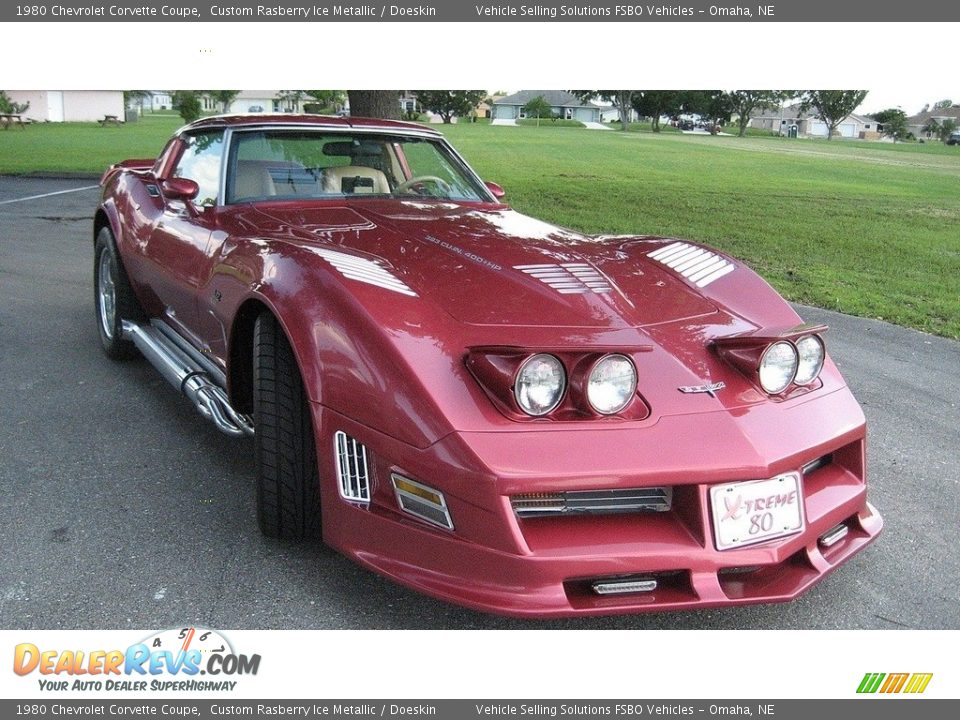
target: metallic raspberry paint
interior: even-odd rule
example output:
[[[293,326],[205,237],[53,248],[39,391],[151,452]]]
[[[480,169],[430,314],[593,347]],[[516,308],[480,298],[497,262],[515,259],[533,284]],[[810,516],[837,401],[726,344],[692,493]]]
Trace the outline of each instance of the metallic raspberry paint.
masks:
[[[109,222],[135,291],[148,314],[162,318],[226,370],[232,403],[244,408],[249,375],[241,347],[252,318],[264,308],[276,315],[295,351],[311,402],[320,466],[324,540],[357,562],[419,591],[474,608],[519,616],[551,617],[734,605],[792,599],[878,537],[883,521],[865,499],[865,417],[829,356],[813,386],[770,399],[742,367],[754,354],[751,338],[775,336],[803,322],[771,287],[743,264],[701,290],[646,254],[675,239],[645,236],[586,236],[527,217],[490,197],[485,203],[371,198],[257,202],[178,213],[147,187],[167,180],[183,145],[174,138],[157,161],[131,161],[106,172],[96,226]],[[636,400],[620,415],[602,418],[571,399],[546,418],[517,417],[506,383],[517,358],[543,350],[585,365],[605,352],[621,352],[634,360],[639,376]],[[829,453],[833,461],[802,480],[807,528],[788,538],[723,552],[714,549],[707,489],[715,483],[766,478],[799,468]],[[667,513],[517,519],[509,500],[513,494],[674,485],[673,509]],[[370,505],[345,502],[335,488],[333,434],[340,429],[368,446],[373,467],[373,496]],[[425,524],[398,510],[388,478],[393,470],[444,492],[456,530],[451,532]],[[442,137],[422,126],[376,120],[258,115],[205,119],[187,128],[291,125],[323,127],[325,132],[361,127]],[[584,262],[605,276],[612,291],[563,295],[515,266]],[[413,297],[345,278],[316,251],[322,247],[377,260],[417,294]],[[593,595],[590,580],[658,573],[658,590],[634,595]],[[851,527],[847,538],[827,550],[816,539],[843,520]],[[724,382],[717,395],[680,393],[678,387]],[[727,362],[721,352],[735,354],[742,362]]]

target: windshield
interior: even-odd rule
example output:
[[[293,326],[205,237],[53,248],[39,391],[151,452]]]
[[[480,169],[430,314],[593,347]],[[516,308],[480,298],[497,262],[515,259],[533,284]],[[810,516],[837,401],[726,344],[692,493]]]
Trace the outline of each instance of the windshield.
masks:
[[[439,141],[409,136],[276,129],[236,132],[233,139],[226,189],[226,202],[233,203],[266,200],[383,196],[469,201],[491,201],[489,194],[477,177]]]

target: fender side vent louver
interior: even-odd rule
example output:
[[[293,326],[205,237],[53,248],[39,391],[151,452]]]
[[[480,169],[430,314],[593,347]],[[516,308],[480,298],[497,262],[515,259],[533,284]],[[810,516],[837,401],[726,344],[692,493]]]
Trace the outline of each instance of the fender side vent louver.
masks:
[[[648,253],[649,257],[670,268],[698,287],[704,287],[734,270],[736,266],[731,262],[708,250],[682,242],[675,242]]]
[[[338,485],[341,496],[347,500],[368,503],[370,499],[370,480],[367,453],[365,446],[353,438],[338,430],[334,436],[337,465],[337,471]]]

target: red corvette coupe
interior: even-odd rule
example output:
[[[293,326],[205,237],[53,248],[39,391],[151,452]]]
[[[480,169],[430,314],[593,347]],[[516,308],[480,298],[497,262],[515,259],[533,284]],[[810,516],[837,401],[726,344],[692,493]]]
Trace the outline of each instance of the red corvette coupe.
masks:
[[[142,354],[222,432],[254,437],[259,525],[265,534],[290,540],[315,535],[368,568],[430,595],[474,608],[517,616],[549,617],[697,608],[790,600],[871,543],[883,522],[865,498],[865,417],[825,350],[822,327],[810,326],[745,264],[694,242],[650,236],[585,236],[511,211],[499,186],[483,182],[437,132],[418,125],[356,118],[246,115],[204,119],[179,130],[156,160],[128,160],[108,169],[94,223],[96,316],[103,348],[115,360]]]

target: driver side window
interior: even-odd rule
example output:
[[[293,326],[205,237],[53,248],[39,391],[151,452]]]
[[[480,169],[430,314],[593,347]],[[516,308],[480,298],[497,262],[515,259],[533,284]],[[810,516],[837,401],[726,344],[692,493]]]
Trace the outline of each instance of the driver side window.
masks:
[[[211,206],[216,205],[219,189],[223,149],[223,130],[184,136],[185,147],[173,173],[174,176],[190,179],[196,182],[200,189],[195,202],[199,206]]]

